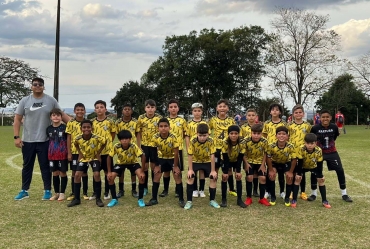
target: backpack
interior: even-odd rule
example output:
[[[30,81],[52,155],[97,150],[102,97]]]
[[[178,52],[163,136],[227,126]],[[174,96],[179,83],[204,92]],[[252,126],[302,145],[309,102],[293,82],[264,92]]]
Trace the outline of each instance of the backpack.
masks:
[[[344,120],[343,121],[343,117],[344,116],[340,115],[338,117],[338,122],[341,124],[343,124]]]

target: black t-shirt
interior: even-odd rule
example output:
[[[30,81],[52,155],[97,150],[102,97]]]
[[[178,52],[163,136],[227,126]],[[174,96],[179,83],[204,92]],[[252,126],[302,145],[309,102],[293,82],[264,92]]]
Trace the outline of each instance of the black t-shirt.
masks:
[[[334,124],[330,123],[328,127],[325,127],[320,124],[312,126],[311,133],[312,133],[316,134],[317,138],[317,144],[322,150],[324,155],[325,154],[332,153],[337,151],[335,144],[335,139],[339,136],[339,132],[338,127]]]

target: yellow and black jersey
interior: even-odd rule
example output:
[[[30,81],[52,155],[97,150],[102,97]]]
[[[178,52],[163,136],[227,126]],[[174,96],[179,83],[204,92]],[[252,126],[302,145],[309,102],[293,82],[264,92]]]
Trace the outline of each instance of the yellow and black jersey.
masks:
[[[132,137],[131,142],[136,144],[137,142],[136,137],[137,121],[138,123],[137,119],[133,118],[128,122],[121,120],[123,119],[118,119],[115,123],[116,127],[116,131],[117,135],[120,131],[125,130],[129,130],[132,135]]]
[[[221,149],[223,145],[223,141],[228,135],[228,127],[235,124],[235,122],[233,118],[227,117],[224,119],[220,119],[219,117],[215,116],[210,119],[209,124],[210,130],[213,131],[213,137],[216,143],[216,149]]]
[[[304,144],[304,138],[307,133],[310,133],[311,129],[311,124],[305,121],[303,123],[299,124],[298,124],[293,121],[288,124],[289,136],[289,142],[291,143],[298,148],[300,146]]]
[[[158,152],[158,158],[169,159],[173,159],[174,157],[174,150],[175,148],[179,148],[178,139],[174,134],[170,133],[169,133],[167,137],[163,138],[161,137],[160,133],[158,133],[153,136],[151,141],[149,145],[151,147],[156,147]]]
[[[283,147],[285,148],[279,148],[276,141],[275,143],[270,143],[267,147],[267,157],[270,158],[271,158],[272,162],[279,163],[285,163],[289,162],[293,159],[297,158],[297,154],[296,149],[293,144],[289,143],[285,143],[287,144]]]
[[[298,159],[303,159],[303,168],[306,169],[312,169],[317,167],[317,162],[322,162],[323,160],[323,156],[322,151],[320,147],[316,146],[312,152],[308,152],[305,146],[303,145],[304,146],[300,146],[298,151],[297,154]]]
[[[253,164],[262,164],[263,159],[266,152],[267,151],[268,143],[267,139],[266,139],[262,137],[261,138],[258,142],[254,142],[251,137],[249,137],[245,139],[246,141],[246,155],[248,163]]]
[[[242,137],[246,139],[246,138],[251,137],[251,132],[252,134],[251,127],[249,124],[250,123],[244,123],[240,128],[240,132]]]
[[[190,140],[188,151],[188,155],[192,155],[192,161],[196,163],[202,163],[211,162],[211,155],[215,153],[216,151],[214,140],[210,137],[208,137],[206,141],[204,143],[200,143],[198,140],[197,136],[193,136]]]
[[[229,145],[226,139],[223,141],[223,145],[221,150],[222,154],[227,153],[229,158],[229,161],[232,162],[237,162],[237,161],[239,154],[243,154],[243,156],[246,152],[246,142],[241,136],[239,142],[239,143],[236,144],[231,146],[230,150],[229,147]]]
[[[169,119],[170,125],[171,133],[175,135],[178,138],[179,150],[183,150],[184,138],[185,133],[187,128],[187,123],[185,119],[181,117],[177,116],[178,117],[174,118],[167,117],[168,121]]]
[[[75,137],[74,143],[80,150],[82,154],[82,159],[81,157],[80,162],[89,162],[95,160],[97,160],[97,153],[106,142],[105,138],[97,135],[96,134],[92,134],[90,138],[90,139],[85,140],[82,135],[79,135]]]
[[[113,145],[112,134],[110,133],[116,133],[116,127],[114,121],[109,119],[106,117],[104,120],[100,121],[95,118],[91,120],[93,124],[93,133],[99,136],[104,138],[106,142],[106,146],[105,147],[101,153],[103,155],[107,155]]]
[[[151,140],[154,134],[158,133],[158,123],[162,116],[156,113],[155,113],[153,117],[152,118],[148,118],[145,114],[140,115],[138,119],[136,132],[141,132],[141,144],[145,146],[149,146]]]
[[[269,143],[272,143],[277,141],[276,136],[276,128],[283,126],[287,127],[287,123],[283,120],[277,123],[272,122],[272,120],[266,120],[264,124],[262,133],[266,136],[266,140],[267,139]]]
[[[205,124],[209,125],[208,124],[205,120],[196,121],[192,120],[187,123],[186,132],[186,134],[185,135],[191,138],[196,135],[197,135],[197,126],[200,124]]]
[[[142,156],[143,155],[143,151],[134,143],[130,143],[127,149],[124,149],[120,143],[116,143],[112,148],[109,153],[109,156],[114,157],[114,155],[117,155],[117,159],[116,164],[134,164],[139,163],[139,162],[138,158]]]
[[[69,121],[68,122],[66,126],[66,131],[64,132],[70,135],[71,135],[71,153],[74,154],[78,154],[78,152],[75,146],[74,141],[76,137],[82,133],[81,130],[81,121],[78,121],[74,118]]]

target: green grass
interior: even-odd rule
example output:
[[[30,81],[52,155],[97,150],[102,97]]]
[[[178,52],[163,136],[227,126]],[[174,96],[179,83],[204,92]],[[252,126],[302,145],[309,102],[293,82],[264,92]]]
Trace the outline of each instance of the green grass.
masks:
[[[10,156],[17,156],[10,162],[19,167],[23,164],[20,152],[14,145],[12,127],[0,127],[0,141],[0,194],[2,198],[0,228],[0,248],[62,248],[66,247],[79,248],[236,248],[244,247],[255,248],[269,247],[274,248],[365,248],[367,244],[370,196],[368,193],[370,186],[368,163],[370,159],[369,149],[370,145],[370,131],[361,126],[347,126],[347,134],[338,138],[337,145],[347,176],[347,188],[355,203],[346,203],[342,201],[335,172],[324,172],[326,179],[328,198],[332,206],[331,210],[321,207],[320,196],[316,202],[299,201],[296,209],[288,208],[283,205],[283,200],[279,199],[275,207],[265,207],[258,204],[256,198],[253,199],[254,203],[246,209],[242,209],[235,205],[236,197],[228,197],[229,208],[223,209],[214,209],[208,206],[208,198],[195,199],[193,209],[186,211],[178,207],[174,193],[174,181],[171,180],[170,193],[168,197],[159,199],[159,205],[140,209],[134,198],[129,195],[131,187],[126,185],[126,196],[120,199],[119,205],[113,208],[97,208],[94,201],[83,201],[80,206],[73,208],[66,208],[66,202],[41,201],[43,187],[37,163],[30,191],[30,199],[19,201],[12,200],[21,187],[21,170],[8,166]],[[216,199],[220,201],[220,187]],[[70,181],[67,187],[67,194],[70,190]],[[126,172],[126,182],[130,181]],[[147,195],[146,202],[151,198]],[[309,184],[306,185],[309,193]]]

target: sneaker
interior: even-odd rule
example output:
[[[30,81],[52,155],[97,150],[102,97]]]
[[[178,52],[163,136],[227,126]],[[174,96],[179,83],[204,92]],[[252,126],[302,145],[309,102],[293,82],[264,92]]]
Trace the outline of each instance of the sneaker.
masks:
[[[291,206],[290,199],[289,198],[285,198],[285,202],[284,200],[285,204],[286,208],[287,207]]]
[[[161,197],[166,197],[168,195],[168,191],[167,190],[163,190],[161,194],[158,195]]]
[[[150,201],[144,205],[149,206],[157,205],[158,204],[158,200],[154,199],[150,199]]]
[[[121,190],[117,193],[117,198],[120,198],[124,196],[124,192],[125,191]]]
[[[104,193],[104,198],[103,196],[104,200],[108,200],[112,198],[111,197],[109,193]]]
[[[104,207],[104,204],[100,198],[96,198],[96,205],[99,207]]]
[[[259,197],[259,193],[256,191],[254,191],[253,194],[254,197]]]
[[[136,190],[132,190],[132,197],[137,198],[138,198],[138,192]]]
[[[58,201],[62,201],[65,200],[65,194],[64,193],[60,193],[59,196]]]
[[[199,197],[203,198],[206,197],[205,193],[203,192],[205,191],[199,191]]]
[[[29,198],[29,195],[27,191],[26,190],[22,190],[18,193],[19,194],[15,196],[14,200],[20,200],[24,199]]]
[[[296,208],[297,205],[297,201],[296,200],[292,200],[290,205],[292,208]]]
[[[281,198],[284,199],[285,199],[286,194],[284,193],[286,192],[281,192],[280,195]]]
[[[247,197],[244,203],[248,206],[252,204],[252,198],[248,197]]]
[[[271,195],[267,192],[265,192],[264,197],[265,198],[267,199],[271,197]]]
[[[138,202],[139,207],[145,207],[146,206],[144,200],[143,199],[139,199]]]
[[[328,201],[323,201],[322,204],[325,208],[331,208],[331,206]]]
[[[118,204],[118,200],[116,199],[112,199],[107,205],[107,207],[113,207]]]
[[[242,208],[247,208],[247,205],[240,199],[237,200],[237,205]]]
[[[307,200],[308,198],[307,194],[304,192],[302,192],[300,196],[301,199],[303,200]]]
[[[259,200],[259,203],[265,206],[271,206],[271,205],[266,198],[263,198]]]
[[[316,196],[314,195],[310,195],[307,199],[307,201],[315,201],[316,200]]]
[[[148,189],[146,188],[144,188],[144,192],[143,194],[145,197],[148,193]]]
[[[74,194],[72,193],[67,197],[67,201],[71,201],[74,200]]]
[[[52,192],[49,190],[45,190],[44,193],[43,198],[42,196],[42,200],[50,200],[50,199],[52,196]]]
[[[181,208],[184,208],[186,204],[184,200],[180,200],[178,203]]]
[[[353,202],[353,201],[350,196],[346,195],[342,195],[342,199],[347,202]]]
[[[272,206],[275,206],[276,204],[276,199],[275,198],[271,198],[270,202],[268,203]]]
[[[220,208],[220,206],[215,200],[211,200],[209,204],[211,206],[215,208]]]
[[[74,199],[66,206],[68,207],[72,207],[78,205],[80,205],[81,201],[80,203],[80,200]]]
[[[83,197],[84,200],[89,200],[89,197],[86,192],[85,194],[84,192]]]
[[[55,193],[49,200],[51,201],[58,200],[59,196],[59,193]]]
[[[230,190],[229,193],[229,195],[231,195],[235,197],[237,196],[237,194],[234,190]]]
[[[193,205],[192,201],[187,201],[184,207],[185,210],[191,209]]]
[[[93,193],[92,196],[89,197],[89,200],[95,200],[96,199],[96,195],[97,194]]]
[[[227,207],[227,200],[222,200],[221,205],[220,203],[220,207],[224,207],[223,208]]]
[[[199,193],[198,190],[194,190],[196,191],[193,191],[193,197],[199,197]]]

